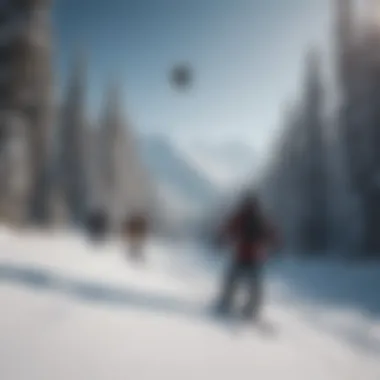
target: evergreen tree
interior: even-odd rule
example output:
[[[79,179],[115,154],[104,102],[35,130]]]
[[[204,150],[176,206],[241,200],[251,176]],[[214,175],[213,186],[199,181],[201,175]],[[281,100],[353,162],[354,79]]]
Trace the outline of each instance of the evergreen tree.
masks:
[[[306,210],[303,235],[305,239],[305,249],[319,251],[326,249],[328,244],[327,191],[325,159],[324,121],[323,114],[323,88],[321,79],[319,55],[317,49],[313,49],[308,52],[306,60],[306,71],[304,95],[304,116],[303,116],[305,132],[305,154],[304,159],[305,163],[304,180],[303,184]]]
[[[147,171],[146,171],[139,155],[138,142],[138,138],[129,127],[122,112],[120,91],[117,85],[111,85],[108,92],[101,127],[99,131],[99,158],[100,180],[102,191],[102,203],[111,219],[113,226],[117,226],[125,217],[134,213],[152,213],[154,202],[154,190]]]
[[[30,196],[27,203],[29,215],[34,222],[46,222],[48,215],[47,203],[48,191],[47,165],[49,157],[50,132],[53,122],[53,113],[52,74],[50,58],[51,48],[51,28],[50,24],[51,2],[47,0],[13,1],[1,1],[0,8],[0,20],[4,34],[0,51],[1,58],[0,67],[0,125],[3,147],[15,136],[13,124],[14,120],[23,119],[22,123],[26,129],[26,133],[22,134],[27,140],[28,170],[25,170],[30,178]],[[3,172],[8,172],[12,167],[4,168]],[[26,207],[20,203],[19,207]]]
[[[117,218],[115,214],[120,212],[121,205],[117,206],[120,199],[120,177],[118,160],[120,155],[120,145],[124,139],[123,122],[121,113],[119,87],[114,84],[110,86],[106,96],[104,111],[101,121],[98,140],[99,174],[101,190],[101,200],[102,206],[106,211],[111,223],[112,227],[115,227],[117,223]]]
[[[72,71],[71,77],[68,84],[66,98],[62,110],[59,141],[60,156],[59,161],[59,174],[58,179],[61,181],[62,191],[71,222],[77,223],[81,223],[85,216],[87,196],[86,165],[86,135],[87,131],[86,104],[86,60],[81,53],[77,58]]]

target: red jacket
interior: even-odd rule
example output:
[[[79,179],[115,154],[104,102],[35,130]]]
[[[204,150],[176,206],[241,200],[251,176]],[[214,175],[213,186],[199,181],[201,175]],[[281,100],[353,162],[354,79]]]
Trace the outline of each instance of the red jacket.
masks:
[[[223,227],[222,232],[223,237],[229,240],[235,247],[235,253],[237,261],[249,263],[258,261],[261,262],[266,259],[268,246],[277,246],[279,243],[279,239],[278,234],[273,225],[269,221],[265,221],[266,227],[266,232],[264,237],[256,241],[247,241],[242,233],[243,229],[243,225],[245,217],[244,212],[240,211],[231,217]]]

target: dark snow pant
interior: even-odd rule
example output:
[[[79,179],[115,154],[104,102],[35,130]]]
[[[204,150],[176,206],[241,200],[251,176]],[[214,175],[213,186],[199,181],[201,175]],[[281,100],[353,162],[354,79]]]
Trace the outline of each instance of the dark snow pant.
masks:
[[[224,279],[220,304],[220,309],[227,311],[232,305],[234,301],[235,295],[241,282],[245,282],[247,293],[246,300],[243,309],[244,317],[257,319],[260,310],[262,298],[262,265],[256,262],[250,263],[233,262],[228,269]]]

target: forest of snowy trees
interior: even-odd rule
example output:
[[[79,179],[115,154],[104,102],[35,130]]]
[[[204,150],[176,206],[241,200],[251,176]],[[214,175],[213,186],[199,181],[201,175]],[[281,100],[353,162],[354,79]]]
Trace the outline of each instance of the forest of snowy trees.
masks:
[[[52,62],[52,38],[51,21],[52,1],[34,0],[25,2],[4,1],[0,6],[1,29],[0,62],[0,121],[1,125],[0,156],[0,210],[1,218],[18,225],[29,223],[47,225],[56,223],[80,225],[83,221],[88,210],[100,208],[106,211],[114,227],[130,212],[153,212],[153,187],[134,147],[133,134],[122,114],[121,101],[121,89],[110,83],[104,97],[104,108],[96,123],[90,123],[88,115],[86,79],[89,62],[81,51],[73,59],[73,64],[63,98],[57,100],[53,84],[55,80]]]
[[[380,135],[380,25],[373,15],[378,14],[375,9],[367,9],[367,16],[359,20],[355,13],[356,5],[353,0],[334,0],[335,20],[333,40],[335,44],[335,84],[323,80],[319,54],[315,49],[308,53],[305,60],[305,77],[299,98],[284,112],[282,132],[273,150],[273,157],[262,174],[258,186],[268,206],[280,222],[288,246],[303,252],[327,252],[331,250],[354,254],[363,252],[371,256],[380,254],[380,191],[378,175],[380,167],[379,153]],[[327,101],[332,98],[336,99],[333,108]],[[366,7],[377,6],[374,1]]]

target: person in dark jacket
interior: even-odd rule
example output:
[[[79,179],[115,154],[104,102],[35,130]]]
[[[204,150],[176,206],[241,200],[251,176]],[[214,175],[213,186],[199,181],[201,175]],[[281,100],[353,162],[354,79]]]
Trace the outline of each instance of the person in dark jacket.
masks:
[[[87,229],[90,236],[94,241],[98,241],[104,238],[106,234],[107,230],[107,216],[105,212],[101,209],[97,209],[90,212],[87,218]]]
[[[230,243],[233,247],[233,255],[231,263],[224,278],[221,296],[218,305],[218,310],[222,312],[227,312],[231,307],[234,300],[236,291],[240,282],[244,280],[248,282],[248,296],[243,309],[243,314],[246,318],[257,320],[261,306],[262,296],[262,269],[269,248],[278,244],[278,237],[274,227],[264,216],[257,198],[253,195],[248,195],[227,220],[219,232],[220,239],[225,243]]]

